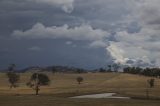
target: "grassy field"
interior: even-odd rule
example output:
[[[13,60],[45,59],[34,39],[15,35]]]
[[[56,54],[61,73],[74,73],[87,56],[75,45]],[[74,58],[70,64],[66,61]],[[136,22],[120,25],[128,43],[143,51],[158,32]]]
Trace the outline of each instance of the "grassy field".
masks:
[[[160,105],[160,79],[156,79],[155,86],[154,88],[150,88],[149,91],[150,96],[150,100],[145,99],[146,97],[146,89],[148,88],[147,79],[150,79],[150,77],[146,77],[142,76],[134,75],[119,73],[98,73],[78,74],[58,74],[47,73],[50,79],[51,79],[51,83],[50,86],[42,87],[41,86],[40,95],[38,96],[32,95],[36,92],[32,89],[27,87],[25,82],[29,81],[29,79],[31,75],[31,73],[27,73],[21,74],[21,79],[19,83],[19,87],[14,89],[10,89],[9,86],[5,73],[1,73],[0,76],[0,106],[37,106],[35,105],[42,106],[95,106],[158,106]],[[134,98],[129,100],[119,99],[74,99],[68,98],[68,97],[86,94],[103,93],[107,93],[109,92],[114,92],[118,94],[118,95],[131,97]],[[79,85],[76,81],[77,76],[81,76],[85,79],[83,83]]]

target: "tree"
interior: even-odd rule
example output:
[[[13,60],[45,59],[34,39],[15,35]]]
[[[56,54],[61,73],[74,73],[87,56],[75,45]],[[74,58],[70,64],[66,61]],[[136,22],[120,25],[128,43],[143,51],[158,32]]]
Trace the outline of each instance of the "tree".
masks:
[[[151,89],[152,88],[154,87],[154,83],[155,81],[152,77],[152,79],[147,80],[148,83]]]
[[[152,77],[152,79],[147,80],[147,84],[148,83],[150,88],[153,88],[154,87],[154,83],[155,81]],[[149,88],[147,86],[146,93],[147,99],[149,99]]]
[[[100,68],[99,71],[100,72],[104,73],[105,71],[106,73],[106,70],[102,68]]]
[[[120,64],[118,63],[117,65],[116,63],[112,65],[114,72],[118,72],[119,67],[120,69]]]
[[[78,83],[78,84],[82,84],[80,83],[83,82],[83,77],[77,77],[77,79],[76,79]]]
[[[76,72],[80,74],[81,73],[85,73],[85,70],[83,69],[76,69]]]
[[[15,64],[11,64],[8,68],[8,71],[14,71],[14,70],[16,66]]]
[[[111,72],[112,70],[112,65],[108,65],[108,71]]]
[[[15,64],[11,64],[8,68],[8,70],[7,74],[8,80],[10,84],[10,88],[14,88],[18,86],[17,83],[19,81],[20,77],[19,75],[15,73],[14,68],[17,66]]]
[[[36,91],[36,95],[38,95],[39,94],[40,86],[44,86],[49,85],[50,81],[49,77],[47,75],[40,73],[34,73],[34,75],[33,73],[30,79],[30,80],[26,85],[32,88]]]
[[[54,75],[57,71],[56,67],[52,67],[52,72]]]

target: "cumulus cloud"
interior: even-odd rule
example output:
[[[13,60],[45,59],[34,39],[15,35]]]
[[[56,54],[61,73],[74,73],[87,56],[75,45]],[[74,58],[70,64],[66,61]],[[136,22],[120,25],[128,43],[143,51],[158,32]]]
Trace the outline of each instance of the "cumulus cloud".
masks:
[[[64,38],[72,40],[87,41],[93,42],[96,41],[100,41],[106,38],[107,36],[108,38],[109,33],[106,31],[104,31],[100,29],[95,29],[91,27],[92,26],[85,24],[80,25],[82,26],[74,27],[72,28],[67,25],[64,25],[59,27],[55,26],[47,27],[40,23],[38,23],[34,25],[31,29],[24,31],[19,30],[15,30],[12,35],[13,37],[20,38],[37,39],[66,39]]]
[[[150,51],[145,49],[143,47],[139,47],[144,45],[142,44],[143,45],[138,44],[134,44],[130,42],[131,43],[127,42],[110,42],[110,46],[106,49],[108,50],[115,61],[116,63],[127,64],[131,64],[131,63],[128,62],[130,61],[134,62],[135,65],[137,61],[138,62],[141,61],[148,64],[151,64],[152,57],[153,57]],[[132,64],[133,65],[133,62]]]
[[[134,8],[132,8],[132,12],[129,17],[130,22],[133,21],[137,22],[138,24],[141,28],[139,32],[134,33],[130,33],[126,30],[117,32],[115,35],[115,37],[116,41],[114,41],[110,42],[110,46],[108,48],[107,46],[107,51],[109,51],[111,55],[115,60],[115,62],[119,62],[123,64],[136,65],[147,66],[151,66],[155,65],[156,66],[160,66],[159,57],[160,59],[159,51],[160,53],[160,46],[159,48],[160,40],[160,15],[160,6],[159,8],[160,1],[158,0],[134,0],[135,4],[136,4]]]
[[[125,60],[128,60],[128,58],[125,58],[124,55],[124,50],[120,48],[118,48],[120,47],[113,42],[110,42],[110,46],[107,47],[107,49],[112,57],[114,60],[115,58],[115,63],[119,63],[123,64],[127,61]]]
[[[108,42],[103,41],[101,40],[97,40],[99,41],[95,41],[90,44],[90,47],[96,48],[103,47],[103,48],[106,47]]]

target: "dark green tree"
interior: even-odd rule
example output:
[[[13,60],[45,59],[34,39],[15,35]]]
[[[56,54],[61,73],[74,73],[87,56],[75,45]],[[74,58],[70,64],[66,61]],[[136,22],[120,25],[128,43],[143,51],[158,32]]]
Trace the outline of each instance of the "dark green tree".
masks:
[[[81,81],[82,83],[84,79],[82,78],[84,77],[77,77],[77,79],[76,79],[79,85],[80,83],[81,85]]]
[[[34,73],[34,75],[33,73],[30,79],[30,80],[26,85],[32,88],[36,91],[36,95],[38,95],[39,94],[40,86],[44,86],[49,85],[50,81],[49,77],[46,75],[42,73]]]
[[[57,68],[53,66],[52,69],[51,69],[53,74],[54,74],[59,71],[58,70]]]
[[[18,86],[17,83],[20,79],[20,78],[19,74],[16,73],[14,69],[15,69],[16,65],[15,64],[11,64],[8,68],[8,72],[6,74],[8,78],[9,84],[10,82],[10,88],[14,88]]]
[[[11,64],[8,68],[8,71],[14,71],[14,70],[16,66],[15,64]]]
[[[107,71],[103,68],[101,68],[100,67],[99,72],[103,73]]]
[[[115,63],[115,64],[112,65],[114,72],[118,72],[119,68],[120,68],[120,64]]]
[[[108,72],[111,72],[112,70],[112,65],[108,65]]]
[[[80,74],[81,73],[85,73],[85,70],[83,69],[76,69],[76,72]]]

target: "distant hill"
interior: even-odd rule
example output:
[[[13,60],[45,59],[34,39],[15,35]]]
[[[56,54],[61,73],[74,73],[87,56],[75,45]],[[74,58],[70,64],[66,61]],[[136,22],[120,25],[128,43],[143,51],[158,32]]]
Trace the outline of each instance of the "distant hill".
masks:
[[[18,72],[23,72],[21,73],[30,72],[38,72],[42,70],[44,68],[33,66],[32,67],[28,67],[24,69],[19,70]]]
[[[24,69],[17,71],[18,72],[23,72],[21,73],[30,72],[46,72],[61,73],[86,73],[88,70],[83,69],[79,68],[64,66],[54,66],[42,67],[38,67],[32,66],[34,67],[28,67]]]

